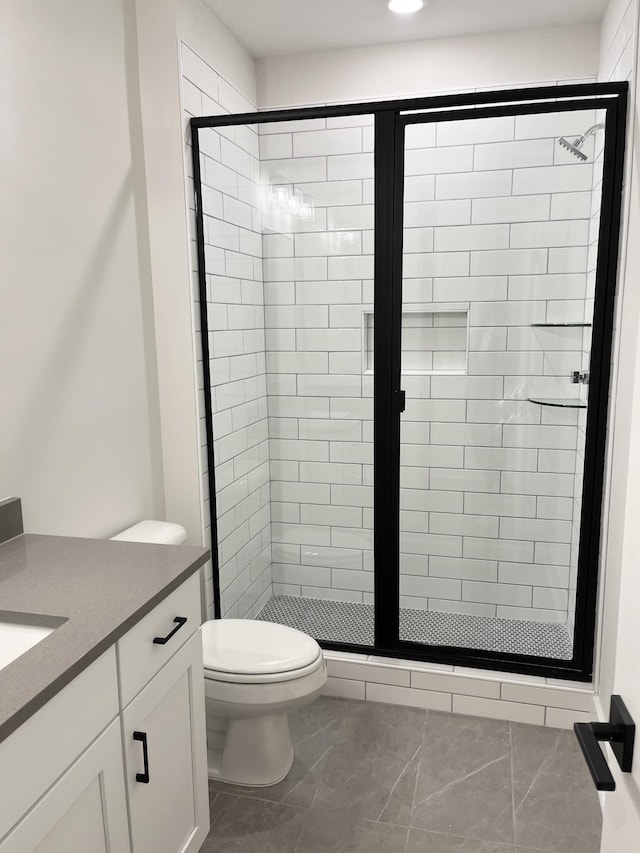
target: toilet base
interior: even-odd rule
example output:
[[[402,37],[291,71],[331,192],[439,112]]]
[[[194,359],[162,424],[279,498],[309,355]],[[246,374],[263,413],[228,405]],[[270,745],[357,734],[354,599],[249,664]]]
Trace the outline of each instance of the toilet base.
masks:
[[[230,784],[257,787],[271,786],[283,780],[291,768],[294,756],[294,750],[290,739],[287,714],[275,714],[230,720],[208,718],[209,737],[208,758],[209,778],[220,780]],[[222,738],[211,737],[212,729],[222,735],[221,728],[226,729]]]

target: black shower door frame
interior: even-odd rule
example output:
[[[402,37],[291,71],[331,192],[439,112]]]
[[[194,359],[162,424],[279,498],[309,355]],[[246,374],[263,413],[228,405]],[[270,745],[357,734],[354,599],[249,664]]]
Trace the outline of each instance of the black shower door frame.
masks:
[[[219,578],[213,418],[210,393],[209,346],[199,135],[201,129],[343,116],[374,115],[375,140],[374,393],[374,647],[322,641],[323,648],[355,652],[586,681],[591,679],[593,669],[610,373],[621,214],[628,86],[627,82],[514,89],[325,107],[302,108],[191,118],[192,157],[195,192],[200,315],[212,541],[214,607],[216,618],[221,616]],[[573,655],[571,660],[483,651],[465,647],[421,644],[400,639],[400,420],[405,403],[401,380],[402,282],[404,182],[404,135],[408,124],[439,122],[579,110],[605,110],[605,139],[586,437]]]

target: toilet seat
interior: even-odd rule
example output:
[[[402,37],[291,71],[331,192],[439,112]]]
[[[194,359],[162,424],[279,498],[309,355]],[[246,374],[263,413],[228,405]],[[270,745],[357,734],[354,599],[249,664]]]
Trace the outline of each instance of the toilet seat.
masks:
[[[311,664],[298,670],[292,670],[281,673],[273,673],[268,675],[260,674],[250,674],[244,673],[240,674],[221,672],[205,667],[204,673],[205,680],[245,685],[258,684],[277,684],[302,678],[315,672],[324,666],[324,658],[321,650],[319,655]]]
[[[322,650],[314,639],[299,631],[279,624],[241,619],[208,620],[202,627],[203,659],[206,679],[241,684],[264,684],[284,682],[303,677],[312,673],[323,666]]]

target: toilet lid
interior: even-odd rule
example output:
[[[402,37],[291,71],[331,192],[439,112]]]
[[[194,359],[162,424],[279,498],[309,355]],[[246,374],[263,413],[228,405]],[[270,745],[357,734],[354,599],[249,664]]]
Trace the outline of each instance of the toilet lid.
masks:
[[[244,619],[221,619],[206,622],[202,627],[204,668],[220,672],[255,675],[280,673],[304,668],[317,660],[321,648],[313,638],[297,630],[274,623]]]

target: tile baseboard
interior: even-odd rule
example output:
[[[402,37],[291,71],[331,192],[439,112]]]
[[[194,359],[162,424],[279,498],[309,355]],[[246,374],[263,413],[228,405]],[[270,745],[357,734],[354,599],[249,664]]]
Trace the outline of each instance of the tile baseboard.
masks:
[[[463,714],[571,730],[573,723],[599,719],[595,708],[593,685],[563,681],[561,686],[556,686],[550,678],[470,669],[466,667],[444,667],[426,663],[325,650],[329,678],[324,693],[328,695],[453,712]]]

